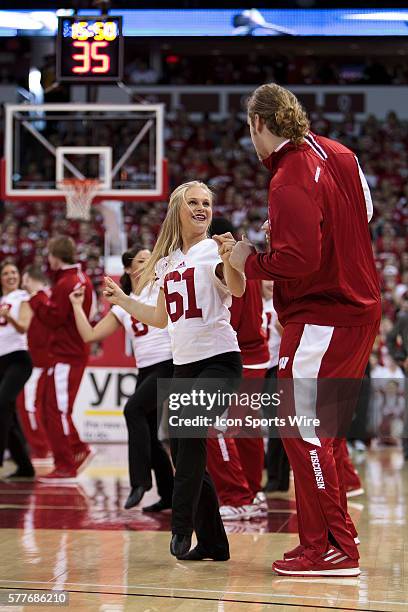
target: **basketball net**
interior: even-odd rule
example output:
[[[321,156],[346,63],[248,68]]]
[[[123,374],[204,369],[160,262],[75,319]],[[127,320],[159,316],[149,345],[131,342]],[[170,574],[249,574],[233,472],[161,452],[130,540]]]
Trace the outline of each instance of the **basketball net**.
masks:
[[[69,219],[90,220],[91,216],[90,210],[92,201],[100,186],[100,181],[93,179],[85,179],[71,178],[62,180],[59,184],[59,188],[64,194],[66,202],[66,217]]]

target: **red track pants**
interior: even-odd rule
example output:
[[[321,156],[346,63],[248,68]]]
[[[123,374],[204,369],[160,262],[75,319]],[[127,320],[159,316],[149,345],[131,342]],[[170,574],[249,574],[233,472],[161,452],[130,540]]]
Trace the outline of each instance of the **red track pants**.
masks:
[[[43,423],[43,411],[45,387],[47,374],[47,370],[43,368],[34,367],[30,378],[26,383],[23,390],[17,398],[17,404],[18,412],[24,434],[30,448],[32,457],[43,458],[47,456],[49,451],[49,445]]]
[[[255,496],[261,489],[262,473],[264,465],[264,447],[262,438],[228,438],[220,434],[215,438],[207,438],[207,468],[214,482],[221,505],[227,505],[237,507],[252,503]],[[266,369],[252,369],[243,367],[243,378],[265,378]]]
[[[356,559],[360,556],[354,541],[356,531],[347,512],[347,503],[344,479],[341,447],[343,442],[341,438],[329,437],[324,438],[305,436],[299,431],[298,437],[286,437],[283,441],[294,474],[298,523],[300,543],[315,553],[320,555],[327,551],[329,532],[339,547],[350,557]],[[305,381],[311,382],[323,379],[355,379],[363,377],[373,343],[380,325],[377,323],[359,327],[336,327],[307,324],[289,324],[285,326],[280,347],[280,368],[278,372],[278,379],[293,379],[293,393],[291,410],[298,414],[306,409],[308,414],[318,414],[317,409],[318,394],[302,395],[296,393],[296,386]]]
[[[72,413],[75,400],[85,368],[85,366],[62,363],[58,363],[53,367],[48,369],[46,383],[44,410],[44,425],[54,458],[55,467],[60,470],[71,471],[75,469],[74,455],[87,449],[87,445],[81,441],[72,419]]]

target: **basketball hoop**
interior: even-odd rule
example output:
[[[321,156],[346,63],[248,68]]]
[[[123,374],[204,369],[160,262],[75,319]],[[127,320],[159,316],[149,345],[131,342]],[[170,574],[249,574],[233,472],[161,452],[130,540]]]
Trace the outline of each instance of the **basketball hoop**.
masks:
[[[96,194],[100,186],[100,181],[93,179],[85,179],[71,178],[69,179],[64,179],[58,184],[59,188],[64,194],[67,206],[67,213],[66,215],[68,219],[90,220],[90,209],[92,201]]]

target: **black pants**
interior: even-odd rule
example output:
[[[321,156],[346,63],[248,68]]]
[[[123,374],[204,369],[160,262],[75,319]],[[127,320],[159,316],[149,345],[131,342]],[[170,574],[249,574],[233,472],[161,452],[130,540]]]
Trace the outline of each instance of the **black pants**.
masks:
[[[289,481],[290,465],[282,440],[276,427],[271,427],[269,433],[266,462],[268,478],[268,487],[270,490],[285,491],[289,490]],[[266,391],[270,394],[276,393],[277,387],[277,366],[267,370],[265,385]],[[273,417],[277,416],[275,407],[268,416]]]
[[[170,459],[157,434],[157,378],[171,378],[173,374],[173,362],[169,360],[139,369],[135,392],[128,400],[125,406],[124,411],[128,432],[128,451],[129,471],[131,487],[143,486],[148,491],[152,486],[151,469],[155,472],[156,481],[159,495],[165,502],[171,502],[173,490],[173,471]]]
[[[369,440],[372,434],[368,430],[367,425],[369,421],[370,400],[371,396],[371,380],[370,376],[371,366],[368,364],[361,382],[358,399],[355,411],[347,437],[348,440],[359,440],[364,441]]]
[[[173,462],[176,467],[172,508],[172,532],[177,534],[190,536],[195,530],[198,543],[205,549],[211,551],[228,549],[228,541],[220,514],[217,494],[211,478],[206,470],[207,454],[207,441],[205,436],[198,438],[171,438],[170,442]],[[242,371],[241,355],[237,352],[229,352],[185,365],[174,367],[174,378],[218,379],[240,379]],[[222,390],[222,382],[217,387]],[[198,380],[197,388],[201,387]]]
[[[23,469],[31,469],[32,467],[30,458],[27,449],[27,445],[16,414],[16,398],[22,390],[32,371],[32,364],[30,356],[28,352],[23,350],[10,353],[0,357],[0,467],[3,463],[3,457],[5,449],[9,448],[11,455],[17,466]]]

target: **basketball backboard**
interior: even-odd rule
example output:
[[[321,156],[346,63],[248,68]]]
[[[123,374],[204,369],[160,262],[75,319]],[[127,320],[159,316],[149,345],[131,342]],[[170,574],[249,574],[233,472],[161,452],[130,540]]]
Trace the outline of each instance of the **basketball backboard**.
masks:
[[[160,200],[166,198],[167,186],[166,166],[163,153],[163,106],[159,104],[132,105],[78,104],[45,104],[41,105],[5,105],[5,158],[2,165],[2,197],[6,199],[52,200],[65,198],[60,186],[64,179],[96,179],[101,182],[95,200]]]

